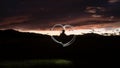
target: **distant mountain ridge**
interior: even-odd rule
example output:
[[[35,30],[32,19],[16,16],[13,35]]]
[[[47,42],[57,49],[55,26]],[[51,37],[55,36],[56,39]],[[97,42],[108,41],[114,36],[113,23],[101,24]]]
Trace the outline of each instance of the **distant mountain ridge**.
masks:
[[[7,34],[5,35],[12,34],[19,34],[17,35],[22,34],[28,34],[31,35],[29,34],[40,35],[38,36],[43,35],[49,36],[50,35],[42,34],[35,33],[29,32],[22,32],[12,29],[8,29],[6,30],[0,30],[0,35],[5,34],[3,35]],[[83,35],[98,35],[100,34],[90,33],[88,33],[86,34]],[[101,36],[102,36],[102,35],[101,34]]]
[[[90,60],[88,57],[88,56],[92,58],[93,60],[95,57],[95,55],[100,55],[108,57],[112,54],[119,53],[120,51],[120,36],[104,36],[92,33],[91,34],[79,35],[76,38],[75,42],[69,46],[65,47],[61,47],[63,46],[53,41],[50,36],[46,35],[30,33],[24,32],[20,32],[13,30],[0,30],[0,60],[7,60],[7,59],[11,60],[30,59],[43,58],[41,59],[52,58],[56,58],[73,59],[79,59],[83,58],[84,59],[88,58]],[[106,59],[108,58],[102,58],[98,56],[97,57],[97,58],[101,58],[101,60]],[[67,38],[66,36],[65,38]]]

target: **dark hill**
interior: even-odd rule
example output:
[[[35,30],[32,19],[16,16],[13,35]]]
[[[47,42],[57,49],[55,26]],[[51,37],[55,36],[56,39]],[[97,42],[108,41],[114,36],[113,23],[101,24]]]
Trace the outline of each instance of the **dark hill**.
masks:
[[[75,42],[69,46],[64,48],[59,44],[55,43],[51,38],[50,36],[39,34],[29,33],[25,33],[12,30],[8,30],[2,31],[1,29],[0,34],[0,59],[1,61],[8,60],[15,60],[32,59],[68,59],[76,61],[76,64],[81,63],[111,63],[116,62],[117,64],[116,59],[118,62],[119,57],[120,47],[120,36],[103,36],[96,34],[92,34],[78,35]],[[112,57],[113,56],[115,57]]]

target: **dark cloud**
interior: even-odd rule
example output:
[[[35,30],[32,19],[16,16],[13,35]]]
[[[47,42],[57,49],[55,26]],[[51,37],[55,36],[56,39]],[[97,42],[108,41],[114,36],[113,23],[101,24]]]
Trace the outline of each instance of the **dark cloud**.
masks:
[[[81,26],[93,24],[114,23],[117,21],[117,22],[120,20],[118,20],[120,16],[120,2],[117,0],[116,1],[112,0],[22,0],[0,0],[0,9],[1,7],[0,16],[0,29],[11,28],[29,29],[46,29],[50,28],[53,25],[58,23],[67,24],[71,24],[75,26]],[[91,9],[87,9],[90,7],[91,7]],[[114,19],[111,19],[112,18]]]

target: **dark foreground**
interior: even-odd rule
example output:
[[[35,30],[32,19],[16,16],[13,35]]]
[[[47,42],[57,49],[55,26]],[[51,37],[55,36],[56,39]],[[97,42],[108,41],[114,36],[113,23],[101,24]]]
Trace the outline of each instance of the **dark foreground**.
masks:
[[[106,65],[107,63],[110,67],[111,64],[119,64],[120,42],[120,36],[112,36],[106,37],[108,36],[103,36],[95,34],[89,34],[78,36],[77,37],[75,42],[71,45],[63,48],[61,45],[56,43],[52,40],[51,41],[51,37],[46,35],[42,35],[29,33],[22,33],[15,31],[11,30],[7,30],[5,31],[0,31],[0,66],[6,68],[42,68],[46,67],[51,68],[56,68],[73,67],[73,68],[77,66],[82,67],[86,67],[92,66],[96,67],[97,64],[99,67],[104,64]],[[69,37],[65,37],[67,38],[71,38],[71,36]]]

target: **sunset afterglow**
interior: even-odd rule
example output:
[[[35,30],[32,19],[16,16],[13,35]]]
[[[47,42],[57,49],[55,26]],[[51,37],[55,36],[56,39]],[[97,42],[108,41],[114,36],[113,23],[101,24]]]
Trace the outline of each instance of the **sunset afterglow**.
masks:
[[[109,35],[113,34],[118,35],[119,35],[120,29],[120,28],[116,28],[109,30],[104,29],[106,28],[100,28],[98,29],[86,29],[72,30],[70,31],[66,30],[65,33],[67,35],[82,35],[88,33],[94,33],[102,35],[105,35],[107,33]],[[25,30],[27,31],[22,30],[18,30],[18,31],[23,32],[27,32],[40,34],[51,35],[58,35],[59,36],[62,31],[58,30],[60,31],[51,31],[45,30],[47,31],[37,30],[38,31],[34,30]]]

